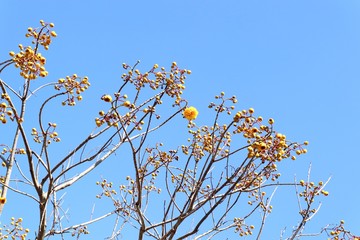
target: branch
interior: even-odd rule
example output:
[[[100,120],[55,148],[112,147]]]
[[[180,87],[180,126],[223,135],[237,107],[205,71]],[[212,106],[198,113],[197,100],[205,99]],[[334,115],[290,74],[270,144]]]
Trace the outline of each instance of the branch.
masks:
[[[108,213],[95,219],[93,219],[89,221],[79,224],[75,225],[65,228],[60,231],[52,230],[48,231],[45,235],[45,237],[57,234],[62,234],[67,232],[72,229],[76,229],[76,228],[88,225],[94,223],[114,214],[118,212],[118,210],[114,210],[114,211]]]
[[[267,217],[267,213],[270,206],[271,201],[278,187],[276,187],[272,193],[270,197],[267,201],[267,203],[264,207],[264,213],[262,219],[261,226],[259,230],[259,232],[256,239],[259,240],[262,233],[263,228],[265,224],[265,221]]]
[[[39,203],[40,203],[38,199],[35,198],[35,197],[28,193],[24,192],[23,192],[12,187],[7,184],[6,184],[2,182],[0,182],[1,185],[4,186],[9,189],[15,192],[28,197],[34,200]]]
[[[63,189],[71,185],[89,173],[116,151],[123,143],[124,142],[120,142],[117,144],[102,157],[89,167],[78,175],[68,180],[61,184],[54,187],[53,191],[58,191]]]

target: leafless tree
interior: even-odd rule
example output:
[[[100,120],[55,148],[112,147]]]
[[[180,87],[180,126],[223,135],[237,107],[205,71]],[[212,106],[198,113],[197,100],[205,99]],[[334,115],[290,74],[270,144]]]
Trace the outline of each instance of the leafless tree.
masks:
[[[196,108],[188,106],[188,101],[182,97],[186,77],[191,74],[190,70],[179,68],[174,61],[168,71],[155,65],[144,73],[137,69],[139,62],[132,66],[123,63],[124,72],[119,89],[113,93],[102,95],[99,100],[107,104],[107,111],[101,110],[87,136],[63,156],[54,155],[49,148],[61,140],[57,131],[56,119],[46,122],[49,106],[61,98],[62,105],[73,107],[82,99],[82,94],[90,85],[89,79],[72,74],[53,83],[47,83],[34,89],[33,82],[48,75],[45,67],[46,59],[38,52],[42,46],[46,51],[56,34],[52,29],[55,25],[41,21],[41,27],[28,29],[27,37],[33,38],[33,44],[26,47],[19,45],[19,53],[10,52],[11,59],[0,63],[0,73],[12,65],[18,68],[24,81],[18,93],[13,83],[0,79],[1,96],[0,107],[0,120],[11,128],[11,136],[1,137],[2,151],[0,157],[6,173],[1,178],[1,213],[6,202],[8,189],[25,196],[38,204],[38,229],[35,234],[37,240],[59,236],[64,240],[67,233],[78,238],[89,233],[88,226],[111,216],[115,216],[113,230],[108,239],[118,239],[127,225],[137,229],[139,239],[149,238],[160,239],[211,239],[221,232],[232,230],[241,236],[254,235],[257,240],[261,238],[267,217],[271,210],[271,200],[278,187],[295,186],[299,204],[301,220],[287,239],[296,239],[304,235],[303,231],[306,224],[317,212],[320,206],[313,207],[315,197],[328,194],[324,189],[327,182],[313,183],[310,179],[285,183],[280,182],[277,164],[285,164],[291,158],[306,153],[307,142],[301,143],[292,142],[274,129],[274,120],[254,116],[254,109],[235,111],[236,96],[226,97],[222,91],[209,106],[214,114],[208,125],[197,126],[194,120],[198,114]],[[131,169],[125,178],[125,183],[117,187],[105,179],[99,180],[100,193],[96,197],[110,199],[114,207],[112,211],[75,225],[66,226],[67,210],[62,208],[65,191],[79,181],[86,181],[86,176],[102,163],[114,156],[120,148],[130,151]],[[188,143],[168,151],[155,132],[171,123],[178,115],[183,116],[189,135]],[[36,93],[50,88],[54,90],[39,106],[38,110],[27,114],[37,115],[37,122],[27,122],[25,115],[30,100]],[[260,227],[248,223],[249,217],[261,212]],[[8,235],[25,237],[28,231],[15,227]],[[14,169],[20,174],[21,178],[12,179]],[[243,206],[241,211],[234,211],[239,205]],[[14,220],[15,224],[20,225],[22,220]],[[154,208],[157,214],[153,215]]]

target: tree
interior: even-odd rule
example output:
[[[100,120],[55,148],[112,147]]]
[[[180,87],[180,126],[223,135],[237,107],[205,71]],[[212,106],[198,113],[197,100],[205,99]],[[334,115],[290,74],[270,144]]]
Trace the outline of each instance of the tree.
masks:
[[[305,154],[307,142],[299,143],[288,140],[285,135],[274,130],[274,119],[265,120],[255,114],[254,109],[235,111],[236,96],[226,97],[222,91],[208,107],[214,110],[214,118],[206,126],[197,126],[195,120],[198,115],[197,109],[189,105],[187,100],[182,97],[186,78],[192,71],[180,68],[175,61],[168,70],[156,64],[145,73],[137,69],[139,62],[133,65],[123,64],[125,72],[118,90],[111,94],[103,94],[99,100],[107,104],[107,110],[99,109],[99,113],[89,134],[68,152],[63,152],[60,157],[52,151],[61,141],[55,120],[49,114],[49,106],[59,106],[57,100],[61,98],[61,105],[73,107],[82,99],[82,93],[90,87],[89,79],[75,74],[61,78],[57,82],[45,84],[34,88],[34,83],[40,78],[46,78],[48,74],[45,67],[46,59],[40,52],[43,47],[46,51],[57,34],[53,30],[54,24],[40,21],[40,27],[27,29],[26,37],[33,39],[30,46],[19,45],[19,53],[10,52],[11,59],[1,62],[0,73],[11,66],[17,67],[23,80],[20,93],[14,83],[0,79],[1,94],[0,109],[0,121],[11,129],[13,135],[1,138],[2,151],[0,155],[5,174],[1,177],[0,213],[4,208],[9,190],[27,197],[38,205],[38,229],[34,231],[37,240],[59,236],[64,240],[68,234],[78,238],[83,234],[89,234],[88,226],[115,215],[114,230],[108,234],[110,239],[115,239],[130,226],[138,230],[138,239],[150,238],[159,239],[210,239],[225,231],[234,230],[240,236],[253,235],[260,240],[267,217],[271,212],[271,201],[277,187],[294,186],[298,195],[300,220],[286,239],[296,239],[302,236],[305,227],[320,208],[314,205],[314,199],[321,195],[327,196],[328,192],[324,189],[328,181],[315,183],[309,179],[286,183],[281,182],[277,164],[285,164],[290,159],[295,160],[297,155]],[[125,160],[133,166],[119,178],[125,179],[124,184],[117,187],[104,178],[97,182],[101,190],[97,198],[107,198],[113,203],[113,210],[82,223],[66,226],[64,218],[67,214],[62,208],[63,197],[62,193],[80,181],[87,181],[87,176],[102,163],[114,157],[121,147],[129,150],[129,158]],[[188,143],[168,151],[154,134],[180,115],[186,120],[189,136]],[[23,218],[12,218],[0,238],[12,237],[25,240],[30,230],[23,228]],[[323,228],[318,234],[325,233],[333,239],[358,239],[345,229],[342,221],[338,225]],[[49,88],[48,96],[37,105],[30,101],[37,93]],[[256,227],[252,223],[256,211],[261,213],[260,224]],[[22,178],[12,179],[15,170]],[[235,212],[235,207],[240,205],[243,209]],[[29,114],[36,120],[26,120]],[[26,113],[32,103],[31,113]],[[150,214],[155,208],[157,215]]]

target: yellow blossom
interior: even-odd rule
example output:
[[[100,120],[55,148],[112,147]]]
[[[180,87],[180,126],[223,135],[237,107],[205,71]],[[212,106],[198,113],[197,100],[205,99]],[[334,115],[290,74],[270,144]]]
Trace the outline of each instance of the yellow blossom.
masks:
[[[186,108],[183,113],[183,115],[186,119],[190,121],[196,119],[196,118],[198,114],[198,112],[196,108],[191,106],[191,107]]]

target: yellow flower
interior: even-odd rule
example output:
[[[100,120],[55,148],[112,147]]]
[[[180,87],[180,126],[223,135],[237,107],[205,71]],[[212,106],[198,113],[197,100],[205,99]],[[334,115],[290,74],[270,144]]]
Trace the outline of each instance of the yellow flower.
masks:
[[[196,118],[198,114],[198,112],[196,108],[191,106],[191,107],[186,108],[183,113],[183,115],[186,119],[190,121],[196,119]]]

